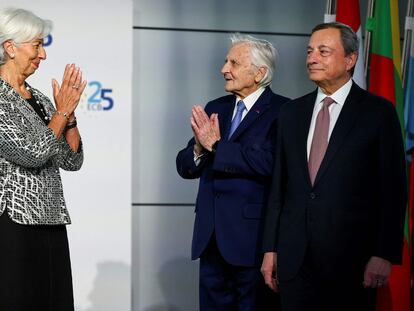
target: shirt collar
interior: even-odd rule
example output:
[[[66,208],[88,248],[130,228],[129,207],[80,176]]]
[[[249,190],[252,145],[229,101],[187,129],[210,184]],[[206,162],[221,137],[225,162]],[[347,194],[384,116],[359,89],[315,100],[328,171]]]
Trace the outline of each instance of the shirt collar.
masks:
[[[345,84],[336,91],[333,94],[329,95],[336,103],[342,106],[343,106],[352,86],[352,79],[349,79]],[[321,102],[327,95],[323,93],[323,92],[320,87],[318,87],[318,91],[316,101],[317,104]]]
[[[258,89],[243,99],[243,101],[245,105],[247,111],[249,111],[252,107],[263,92],[264,92],[265,88],[263,87],[259,87]],[[242,99],[238,97],[236,99],[236,103]]]

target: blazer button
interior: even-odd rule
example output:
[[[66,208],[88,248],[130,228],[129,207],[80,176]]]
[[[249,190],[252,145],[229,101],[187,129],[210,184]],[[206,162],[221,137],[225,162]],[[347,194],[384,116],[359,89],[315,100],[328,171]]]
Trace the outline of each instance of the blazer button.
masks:
[[[215,198],[218,198],[216,199],[220,198],[220,193],[218,192],[215,193]]]
[[[316,198],[316,194],[313,192],[311,192],[310,195],[310,199],[312,199],[312,200]]]

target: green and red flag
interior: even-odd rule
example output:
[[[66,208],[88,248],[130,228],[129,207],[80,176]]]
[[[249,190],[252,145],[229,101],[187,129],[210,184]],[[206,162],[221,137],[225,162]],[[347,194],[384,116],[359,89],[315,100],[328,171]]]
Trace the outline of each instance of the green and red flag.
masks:
[[[384,97],[394,104],[400,121],[403,134],[404,135],[404,125],[403,92],[402,83],[400,51],[400,38],[398,8],[398,0],[376,0],[374,3],[374,13],[372,18],[367,21],[366,27],[371,33],[371,49],[370,60],[369,91],[376,94]],[[377,311],[412,311],[411,290],[411,270],[410,247],[410,236],[408,232],[408,212],[407,212],[405,229],[403,253],[403,261],[402,265],[396,265],[392,267],[389,284],[378,290],[377,301]]]
[[[364,71],[364,57],[363,48],[362,31],[360,15],[360,8],[358,0],[337,0],[336,5],[336,21],[347,25],[351,27],[357,35],[360,45],[359,43],[358,59],[354,71],[353,75],[353,79],[361,88],[366,89],[366,81]]]

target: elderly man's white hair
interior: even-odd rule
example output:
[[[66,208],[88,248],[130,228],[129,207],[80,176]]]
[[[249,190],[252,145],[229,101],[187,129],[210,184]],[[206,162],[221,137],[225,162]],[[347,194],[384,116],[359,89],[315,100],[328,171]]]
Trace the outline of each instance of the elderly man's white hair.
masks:
[[[265,75],[259,83],[259,86],[265,87],[271,84],[274,73],[276,69],[276,64],[278,56],[278,52],[275,48],[269,41],[256,38],[250,35],[245,35],[238,33],[236,33],[231,35],[230,39],[232,43],[232,46],[239,44],[247,43],[251,48],[251,56],[252,64],[258,68],[263,67],[267,69]]]
[[[8,40],[12,40],[16,44],[30,41],[37,38],[43,38],[50,34],[52,27],[52,22],[48,20],[44,20],[27,10],[16,8],[5,8],[0,10],[0,65],[4,64],[8,57],[5,52],[3,47],[3,43]]]

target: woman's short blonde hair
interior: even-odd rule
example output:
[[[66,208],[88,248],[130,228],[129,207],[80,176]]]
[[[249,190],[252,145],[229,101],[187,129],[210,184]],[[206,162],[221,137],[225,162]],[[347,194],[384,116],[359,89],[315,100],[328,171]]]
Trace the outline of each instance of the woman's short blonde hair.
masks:
[[[42,19],[31,12],[23,9],[15,8],[5,8],[0,10],[0,65],[4,64],[8,57],[5,52],[3,47],[3,43],[10,40],[17,44],[30,41],[37,38],[44,38],[49,35],[52,29],[52,21]]]

